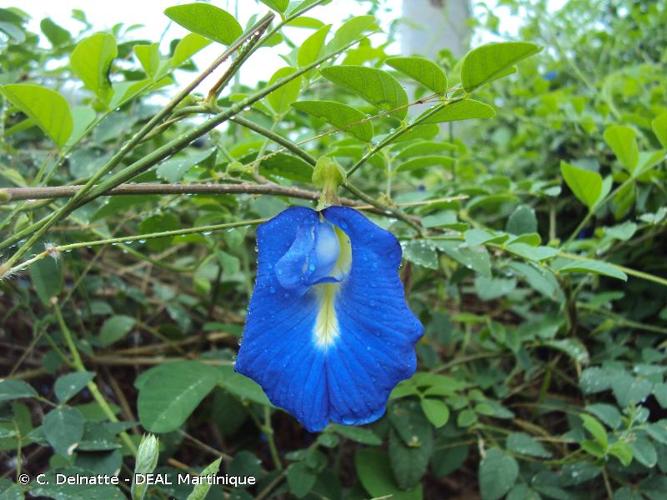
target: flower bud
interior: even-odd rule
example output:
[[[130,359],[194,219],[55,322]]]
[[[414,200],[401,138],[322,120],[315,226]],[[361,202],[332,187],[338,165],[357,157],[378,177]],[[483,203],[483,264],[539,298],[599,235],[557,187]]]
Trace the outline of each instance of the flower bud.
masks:
[[[147,474],[153,472],[157,465],[159,453],[159,441],[156,436],[149,434],[143,436],[137,452],[134,471],[135,475],[140,474]],[[144,481],[141,485],[133,481],[131,491],[133,500],[142,500],[147,490],[148,486]]]

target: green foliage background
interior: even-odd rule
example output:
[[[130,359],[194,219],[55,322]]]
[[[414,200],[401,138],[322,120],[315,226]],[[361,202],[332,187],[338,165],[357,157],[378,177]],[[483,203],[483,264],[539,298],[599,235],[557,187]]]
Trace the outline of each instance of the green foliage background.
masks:
[[[477,47],[460,61],[444,50],[436,60],[391,56],[385,43],[370,42],[380,5],[369,1],[369,14],[332,27],[317,18],[317,1],[263,1],[249,26],[243,27],[228,13],[204,3],[168,8],[165,14],[192,33],[168,44],[134,39],[131,26],[117,25],[109,32],[96,33],[81,10],[73,13],[85,29],[74,35],[45,18],[39,34],[26,31],[27,15],[18,8],[0,9],[0,278],[0,497],[105,498],[370,498],[572,498],[657,499],[667,497],[666,270],[665,149],[667,145],[667,9],[662,1],[570,1],[555,13],[541,1],[506,0],[499,3],[521,16],[520,41]],[[427,328],[418,346],[419,372],[394,390],[385,418],[364,428],[331,425],[320,435],[308,435],[289,415],[271,406],[260,387],[232,370],[254,276],[254,225],[294,203],[312,204],[321,195],[312,181],[314,168],[334,161],[348,173],[339,190],[343,202],[362,209],[401,239],[405,260],[401,273],[410,304]],[[88,486],[19,484],[22,473],[130,474],[136,472],[203,472],[256,476],[256,486]],[[234,61],[221,80],[181,92],[172,77],[176,68],[200,75],[190,57],[213,42]],[[259,46],[276,47],[286,65],[268,81],[248,89],[234,77]],[[502,37],[498,14],[489,8],[475,23],[476,33]],[[307,42],[295,45],[284,25],[309,31]]]

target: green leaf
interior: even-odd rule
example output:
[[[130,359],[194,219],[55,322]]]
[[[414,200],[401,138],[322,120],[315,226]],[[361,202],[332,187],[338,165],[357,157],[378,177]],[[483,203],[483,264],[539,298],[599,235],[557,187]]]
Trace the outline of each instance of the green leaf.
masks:
[[[271,407],[272,405],[261,387],[251,379],[234,371],[233,367],[229,366],[224,366],[219,368],[219,385],[242,400],[249,401],[265,406]]]
[[[85,419],[78,409],[67,407],[58,407],[47,414],[44,418],[42,426],[45,438],[57,453],[64,457],[71,456],[83,436]]]
[[[171,66],[175,68],[179,66],[189,59],[196,53],[211,43],[211,41],[204,37],[196,33],[189,33],[179,41],[174,50],[174,52],[170,61]]]
[[[456,147],[451,144],[437,141],[419,141],[404,148],[394,157],[397,159],[404,160],[420,156],[440,154],[446,152],[456,151]]]
[[[623,241],[629,241],[636,232],[639,226],[633,222],[627,221],[621,224],[605,228],[605,234],[615,239]]]
[[[633,179],[629,182],[620,186],[616,194],[612,197],[611,204],[614,217],[617,221],[623,219],[631,209],[636,199],[637,184]]]
[[[170,158],[160,163],[156,170],[156,175],[160,178],[172,183],[176,183],[182,180],[182,179],[189,170],[211,158],[216,152],[215,148],[192,153],[182,156],[178,156]]]
[[[485,456],[481,461],[479,467],[479,483],[481,496],[483,500],[495,500],[500,498],[508,492],[513,486],[518,476],[519,470],[518,464],[514,458],[498,448],[492,448],[487,450]]]
[[[562,298],[562,292],[559,284],[553,273],[543,267],[531,263],[511,262],[508,267],[514,271],[527,282],[529,286],[551,300],[558,301]],[[531,248],[541,248],[539,247],[528,247]]]
[[[351,440],[360,443],[372,446],[378,446],[382,444],[382,439],[369,429],[359,427],[347,426],[336,424],[330,424],[331,429],[343,437]]]
[[[567,339],[548,340],[544,342],[544,345],[554,349],[560,350],[566,354],[576,362],[580,364],[586,364],[590,361],[589,354],[584,344],[579,339],[573,338],[565,338]]]
[[[658,116],[651,122],[651,126],[654,133],[663,148],[667,148],[667,111]]]
[[[291,27],[303,28],[316,30],[322,28],[325,24],[321,20],[311,17],[303,15],[290,20],[284,25]]]
[[[382,70],[361,66],[345,65],[325,68],[321,70],[322,75],[329,80],[357,94],[371,104],[387,112],[392,116],[398,119],[403,119],[407,113],[408,98],[406,92],[397,80],[390,74]]]
[[[103,324],[97,339],[100,345],[106,347],[122,339],[131,331],[135,324],[135,319],[129,316],[123,315],[116,315],[107,319]]]
[[[389,142],[389,144],[398,144],[421,139],[432,139],[436,137],[440,131],[440,127],[436,124],[428,124],[424,125],[417,125],[410,128]]]
[[[332,25],[325,25],[312,34],[302,43],[297,52],[297,63],[299,67],[304,67],[316,61],[321,56],[326,37]]]
[[[286,10],[289,5],[289,0],[259,0],[270,8],[277,11],[277,12],[282,13]]]
[[[421,57],[391,57],[385,60],[386,64],[417,81],[434,92],[440,95],[444,95],[447,90],[447,79],[443,70],[435,63],[428,59]]]
[[[652,383],[648,380],[643,378],[635,377],[622,370],[613,374],[611,381],[611,387],[614,395],[618,403],[621,407],[625,407],[637,404],[645,400],[651,392],[653,387]]]
[[[608,426],[613,429],[619,428],[622,422],[622,418],[620,413],[616,407],[612,405],[603,403],[598,403],[585,406],[586,411],[594,415]]]
[[[212,483],[207,481],[202,481],[200,484],[196,484],[192,492],[188,495],[187,500],[203,500],[206,498]],[[205,478],[218,475],[222,458],[219,458],[203,469],[199,475]]]
[[[592,367],[584,370],[581,374],[579,382],[582,391],[586,394],[592,394],[601,392],[611,388],[611,379],[607,370],[597,367]]]
[[[608,448],[608,439],[606,431],[600,422],[592,416],[585,414],[581,414],[580,417],[582,421],[584,427],[592,436],[597,443],[605,450]]]
[[[513,66],[520,61],[539,52],[541,48],[533,43],[523,42],[505,42],[484,45],[470,51],[463,59],[461,74],[461,80],[464,90],[470,92],[482,85],[507,75],[514,71]]]
[[[431,124],[458,121],[470,119],[486,119],[493,118],[496,114],[493,107],[482,102],[472,99],[465,99],[447,104],[441,109],[422,121],[421,124]]]
[[[425,396],[453,396],[456,392],[461,390],[467,386],[465,382],[455,378],[434,373],[426,372],[417,372],[414,376],[407,380],[402,381],[392,392],[390,398],[395,399],[403,397],[422,394]]]
[[[449,210],[446,210],[422,217],[422,224],[425,228],[429,228],[449,226],[453,225],[458,224],[456,212]]]
[[[475,291],[480,299],[486,301],[494,300],[510,293],[516,288],[516,280],[512,279],[495,278],[491,278],[481,275],[477,275],[474,282]]]
[[[263,159],[260,164],[260,174],[269,177],[279,177],[299,182],[310,183],[313,172],[313,166],[301,158],[291,155],[283,153],[276,153],[267,158]]]
[[[633,450],[627,442],[623,441],[617,441],[610,446],[608,450],[608,454],[617,457],[621,463],[625,467],[629,466],[632,461],[633,457]]]
[[[519,235],[529,233],[536,233],[538,228],[537,225],[537,220],[534,209],[532,207],[525,205],[519,205],[512,213],[507,221],[506,230],[509,233]]]
[[[592,440],[583,440],[580,444],[582,449],[589,454],[597,458],[602,458],[608,454],[608,450],[602,447],[598,442]]]
[[[554,257],[559,253],[557,249],[545,246],[534,246],[524,243],[512,243],[503,247],[508,251],[526,259],[538,262]]]
[[[506,419],[511,419],[515,417],[515,414],[510,410],[497,401],[492,400],[488,399],[484,399],[483,401],[475,406],[475,411],[480,414],[497,418]]]
[[[0,440],[11,438],[13,438],[17,436],[17,432],[14,430],[4,428],[0,427]],[[1,495],[0,498],[2,498]]]
[[[115,434],[121,430],[131,427],[130,423],[112,423],[86,422],[84,429],[84,434],[77,448],[77,451],[108,451],[122,448],[116,438]],[[80,411],[80,406],[76,408]]]
[[[168,8],[163,12],[172,20],[191,32],[196,33],[221,44],[228,45],[235,41],[243,32],[242,27],[234,17],[226,11],[210,4],[197,2],[188,4],[179,5]]]
[[[552,455],[541,443],[527,433],[519,432],[508,434],[506,445],[508,450],[524,455],[545,458],[551,457]]]
[[[594,208],[599,199],[602,192],[602,178],[599,173],[575,166],[561,160],[560,167],[564,180],[577,199],[586,205],[590,212]]]
[[[456,241],[439,241],[437,240],[432,243],[437,249],[445,253],[450,257],[465,267],[473,270],[480,275],[491,278],[491,261],[488,251],[483,247],[472,245],[465,245]]]
[[[303,11],[314,4],[319,3],[325,5],[331,2],[331,0],[325,0],[321,3],[320,0],[301,0],[300,2],[298,1],[291,2],[291,7],[286,13],[288,17],[292,16],[297,13],[303,13]]]
[[[30,275],[32,283],[39,298],[44,305],[50,305],[51,298],[59,295],[62,290],[63,284],[63,277],[62,262],[52,257],[48,257],[35,262],[30,268]]]
[[[647,467],[651,468],[655,466],[657,462],[657,453],[655,448],[649,439],[642,435],[639,435],[630,445],[634,457],[638,462]]]
[[[445,425],[449,419],[450,412],[448,406],[442,401],[438,399],[428,398],[423,398],[420,402],[422,410],[430,422],[437,428],[439,428]]]
[[[95,377],[95,373],[85,371],[83,372],[76,372],[67,374],[59,377],[54,384],[54,392],[60,403],[65,403],[82,390]]]
[[[656,474],[651,477],[647,477],[642,481],[641,481],[639,490],[643,493],[642,499],[647,498],[651,500],[663,500],[667,495],[667,477],[663,474]],[[635,498],[630,500],[636,500]]]
[[[403,244],[403,250],[405,259],[418,265],[427,268],[434,269],[438,269],[438,258],[437,253],[431,244],[426,240],[411,240]]]
[[[449,156],[437,155],[429,155],[427,156],[423,156],[412,158],[400,164],[396,167],[396,171],[415,171],[434,166],[450,167],[455,164],[455,159]]]
[[[73,117],[68,102],[60,93],[42,86],[24,83],[0,86],[0,92],[18,109],[34,121],[37,126],[59,146],[65,145],[73,130]]]
[[[524,484],[516,484],[507,495],[506,500],[541,500],[542,497],[535,490],[531,489],[528,485]]]
[[[0,379],[0,403],[7,401],[10,401],[23,398],[33,398],[38,396],[37,392],[26,382],[22,380],[10,379]]]
[[[153,233],[176,230],[181,227],[178,217],[172,213],[168,212],[150,216],[144,219],[139,226],[140,233]],[[147,248],[153,252],[160,252],[166,250],[172,243],[174,237],[166,236],[165,237],[153,238],[148,239],[146,243]],[[128,332],[122,333],[119,331],[120,339]],[[111,338],[112,342],[116,342],[112,334]],[[100,340],[104,342],[101,338]]]
[[[145,376],[140,385],[137,404],[140,422],[147,430],[157,433],[162,433],[174,431],[182,425],[200,403],[216,385],[219,379],[219,373],[216,368],[194,361],[179,361],[160,365],[145,372]]]
[[[249,451],[242,451],[237,452],[233,460],[226,469],[225,472],[236,475],[251,475],[257,477],[263,474],[262,461]]]
[[[585,259],[586,260],[572,260],[566,259],[563,264],[560,265],[557,270],[560,273],[581,272],[598,274],[607,276],[622,280],[627,282],[627,275],[616,267],[605,262]]]
[[[403,489],[409,489],[418,486],[427,469],[433,450],[434,443],[432,429],[426,424],[415,427],[419,444],[410,446],[406,444],[395,429],[391,430],[389,436],[389,444],[388,448],[391,467],[398,485]]]
[[[290,492],[297,498],[301,498],[308,494],[314,486],[317,479],[317,474],[303,462],[298,462],[290,465],[287,470],[287,479]]]
[[[468,445],[461,445],[457,446],[448,446],[447,448],[441,449],[436,448],[431,461],[431,467],[434,474],[438,477],[444,477],[461,468],[468,458],[470,449]]]
[[[80,41],[75,48],[70,57],[70,66],[74,74],[80,78],[86,88],[94,92],[97,97],[104,103],[108,102],[111,96],[111,86],[108,75],[112,62],[117,55],[117,48],[116,41],[113,35],[106,33],[97,33]]]
[[[647,424],[645,431],[653,440],[663,445],[667,445],[667,419],[663,419],[657,422]]]
[[[345,22],[336,32],[332,40],[327,46],[327,52],[332,53],[340,49],[361,37],[362,33],[379,30],[375,17],[370,15],[354,17]]]
[[[322,119],[339,130],[350,134],[365,142],[369,142],[373,137],[373,126],[371,122],[365,114],[350,106],[333,101],[301,101],[291,104],[296,109]]]
[[[650,180],[650,174],[646,175],[649,171],[664,161],[666,157],[666,150],[662,149],[661,150],[645,151],[641,151],[639,154],[638,167],[634,172],[634,176],[638,178],[642,181]]]
[[[108,107],[112,109],[116,109],[140,95],[148,90],[160,88],[170,82],[170,78],[164,78],[155,83],[152,79],[147,78],[140,80],[119,82],[113,85],[112,91],[113,89],[112,95],[108,102]]]
[[[603,135],[604,139],[612,150],[619,161],[630,173],[634,172],[638,164],[639,158],[639,153],[635,131],[631,127],[620,125],[613,125],[606,128]]]
[[[65,45],[71,41],[72,37],[68,30],[64,29],[49,18],[44,18],[40,23],[40,28],[52,45],[52,46],[57,47]]]
[[[280,87],[267,95],[267,99],[271,107],[277,114],[281,115],[288,111],[291,105],[295,102],[299,95],[301,88],[301,83],[303,78],[299,76],[284,84]],[[295,73],[298,69],[291,67],[283,67],[275,72],[269,81],[270,86],[281,80]]]
[[[514,236],[510,239],[508,239],[506,245],[509,246],[515,244],[523,244],[536,247],[540,245],[541,241],[541,237],[538,233],[534,232],[532,233],[526,233],[518,236]]]
[[[23,20],[19,20],[19,23],[7,22],[1,18],[6,17],[1,15],[0,20],[0,31],[8,38],[11,43],[16,45],[21,44],[25,41],[26,37],[26,33],[21,25]],[[1,13],[4,14],[8,12],[8,10],[2,9]],[[7,46],[6,45],[3,39],[3,46]]]
[[[88,130],[88,127],[92,124],[96,117],[95,111],[91,108],[87,106],[75,106],[72,108],[73,128],[72,133],[71,133],[66,145],[69,147],[75,144],[85,135]]]
[[[667,383],[659,383],[654,385],[653,393],[660,406],[665,410],[667,407]]]
[[[146,74],[149,78],[154,78],[159,70],[160,60],[159,46],[156,42],[151,44],[141,44],[133,46],[133,50]]]
[[[365,490],[373,497],[380,497],[391,496],[392,500],[422,500],[422,488],[420,484],[411,490],[404,491],[399,488],[394,479],[388,458],[385,452],[375,449],[360,449],[355,456],[355,466],[357,475]]]

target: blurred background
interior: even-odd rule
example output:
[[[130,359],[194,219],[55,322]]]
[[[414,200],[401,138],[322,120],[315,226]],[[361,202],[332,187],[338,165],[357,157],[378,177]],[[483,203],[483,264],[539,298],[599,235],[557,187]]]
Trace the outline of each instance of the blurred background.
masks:
[[[667,195],[665,165],[667,143],[667,4],[662,0],[494,0],[336,0],[313,8],[300,23],[266,39],[219,96],[203,101],[211,83],[198,89],[128,151],[122,149],[180,89],[225,49],[202,22],[189,32],[163,13],[177,1],[0,1],[0,264],[25,244],[41,221],[67,202],[53,194],[36,201],[26,195],[83,184],[123,151],[123,158],[102,181],[152,185],[156,192],[96,196],[53,226],[15,264],[21,268],[0,282],[0,500],[32,497],[121,499],[132,494],[129,487],[77,490],[18,485],[20,473],[83,472],[132,475],[135,451],[149,431],[160,438],[157,471],[197,473],[220,458],[220,471],[258,477],[257,487],[210,489],[209,499],[295,498],[320,499],[566,499],[661,500],[667,497]],[[255,279],[256,223],[298,203],[312,206],[319,194],[312,181],[313,167],[322,156],[355,173],[345,197],[400,240],[404,258],[400,273],[410,305],[426,329],[416,348],[418,373],[395,390],[383,418],[368,426],[331,426],[319,434],[308,433],[291,415],[271,405],[259,386],[232,371]],[[342,40],[355,45],[303,75],[286,93],[264,91],[277,70],[294,71],[341,46]],[[246,26],[285,1],[214,0]],[[369,88],[325,76],[342,65],[363,66],[389,83]],[[147,497],[187,499],[193,488],[154,487]],[[189,136],[224,110],[235,111],[234,118],[196,136]],[[424,71],[415,77],[391,57],[401,54],[428,57],[409,60]],[[435,123],[418,121],[431,105],[445,106]],[[326,24],[333,25],[312,51],[305,43]],[[470,85],[475,70],[484,77]],[[124,181],[113,176],[133,170]],[[226,62],[210,81],[231,66]]]
[[[473,19],[492,11],[501,21],[498,35],[479,32],[475,41],[488,41],[506,36],[516,36],[522,12],[500,2],[472,2],[464,0],[343,0],[318,7],[311,13],[325,22],[335,25],[350,17],[367,13],[370,7],[377,15],[381,28],[386,32],[397,33],[395,37],[391,35],[388,50],[408,54],[417,53],[427,56],[435,56],[441,49],[450,49],[456,57],[462,55],[469,47],[472,40]],[[155,14],[171,6],[183,3],[176,0],[149,0],[138,2],[123,0],[96,3],[93,9],[80,0],[63,0],[56,2],[45,0],[32,0],[22,3],[21,8],[31,16],[28,26],[34,31],[39,31],[39,21],[48,17],[74,34],[86,29],[86,24],[71,17],[72,11],[84,9],[87,20],[95,30],[109,30],[118,22],[132,28],[132,36],[139,39],[160,40],[166,46],[171,39],[185,35],[187,31],[164,16]],[[284,64],[271,47],[258,51],[248,63],[247,70],[241,76],[242,82],[251,85],[262,79],[266,79]],[[262,5],[258,0],[223,0],[215,4],[233,14],[244,26]],[[200,65],[216,56],[215,47],[209,47],[198,53],[193,60]],[[308,36],[308,30],[293,28],[287,31],[294,42],[298,44]],[[558,9],[564,0],[548,1],[549,9]],[[388,39],[386,35],[377,35],[375,39]],[[42,40],[41,44],[48,44],[47,40]]]

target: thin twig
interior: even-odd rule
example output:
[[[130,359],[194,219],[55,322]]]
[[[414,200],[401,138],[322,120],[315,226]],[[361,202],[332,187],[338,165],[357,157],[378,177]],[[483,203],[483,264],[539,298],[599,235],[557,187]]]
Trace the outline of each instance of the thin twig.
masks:
[[[210,183],[204,184],[179,184],[147,183],[133,184],[129,183],[118,186],[105,194],[110,196],[119,195],[136,195],[159,194],[163,195],[176,194],[209,194],[213,195],[238,194],[253,194],[285,196],[315,201],[319,199],[319,193],[314,191],[270,183],[260,184],[255,183],[223,184]],[[33,187],[9,188],[0,189],[0,199],[4,198],[11,201],[18,200],[34,200],[70,197],[83,187],[79,185],[69,186]],[[340,202],[344,205],[359,208],[363,208],[381,215],[387,215],[388,209],[361,204],[349,198],[341,198]]]

